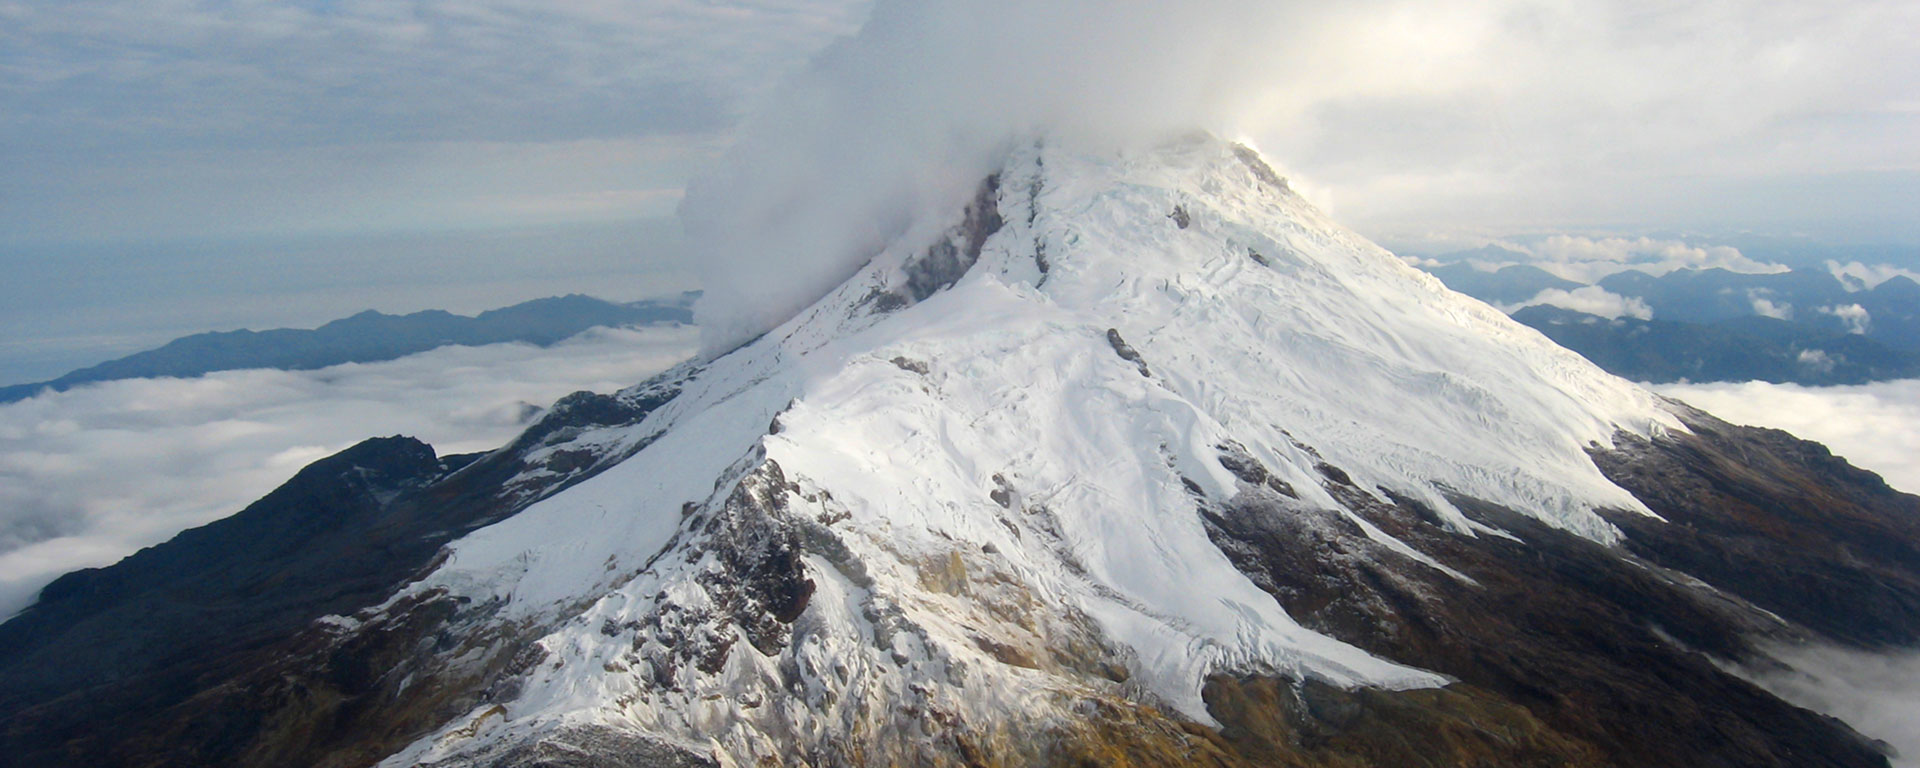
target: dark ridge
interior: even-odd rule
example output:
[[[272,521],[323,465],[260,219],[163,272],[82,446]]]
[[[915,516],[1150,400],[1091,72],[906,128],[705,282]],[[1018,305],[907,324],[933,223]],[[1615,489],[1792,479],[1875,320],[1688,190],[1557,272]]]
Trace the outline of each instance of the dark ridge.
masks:
[[[987,239],[1004,227],[1004,221],[998,209],[999,176],[995,174],[987,177],[966,207],[961,224],[906,266],[906,293],[912,303],[921,301],[957,282],[977,261]]]
[[[1454,676],[1470,697],[1489,696],[1500,706],[1518,705],[1563,740],[1550,759],[1514,762],[1515,756],[1480,753],[1470,764],[1697,766],[1886,766],[1877,746],[1840,722],[1791,706],[1723,670],[1714,660],[1751,660],[1751,637],[1796,638],[1802,631],[1768,616],[1771,611],[1835,639],[1872,648],[1914,645],[1920,617],[1920,498],[1900,494],[1809,443],[1775,433],[1731,427],[1697,414],[1688,418],[1694,433],[1594,453],[1603,470],[1671,522],[1623,512],[1607,514],[1627,535],[1624,552],[1560,531],[1518,512],[1464,497],[1451,499],[1472,520],[1515,536],[1461,536],[1438,525],[1433,511],[1403,498],[1383,501],[1335,479],[1345,474],[1328,466],[1325,488],[1352,513],[1474,581],[1466,584],[1373,542],[1339,510],[1322,510],[1282,496],[1258,482],[1269,474],[1241,450],[1223,446],[1222,461],[1241,481],[1239,493],[1222,503],[1202,504],[1203,524],[1222,551],[1301,623],[1385,658]],[[1246,729],[1276,729],[1298,741],[1311,722],[1237,710],[1263,683],[1215,678],[1207,696],[1230,740],[1258,739]],[[1437,754],[1462,748],[1458,740],[1404,729],[1406,738]],[[1350,707],[1350,719],[1371,717],[1362,702]],[[1700,588],[1689,574],[1719,589]]]
[[[1236,144],[1232,145],[1234,154],[1259,180],[1282,192],[1290,191],[1287,181],[1272,169],[1257,152],[1243,144]]]
[[[1451,289],[1495,304],[1518,304],[1529,300],[1548,289],[1571,290],[1582,287],[1581,283],[1563,279],[1535,266],[1522,264],[1508,265],[1492,272],[1483,271],[1466,262],[1457,262],[1427,269]],[[1512,254],[1520,258],[1527,258],[1523,255]]]
[[[1776,430],[1734,426],[1693,410],[1685,419],[1693,434],[1652,441],[1629,435],[1617,436],[1615,451],[1594,451],[1595,462],[1610,479],[1633,493],[1666,521],[1620,511],[1606,517],[1627,534],[1626,549],[1651,562],[1685,572],[1832,639],[1871,650],[1920,646],[1920,498],[1893,490],[1877,475],[1854,467],[1819,444]]]
[[[0,387],[0,403],[23,400],[46,390],[63,391],[87,383],[148,377],[194,377],[218,371],[263,368],[306,371],[345,363],[386,361],[448,345],[474,346],[519,341],[546,347],[592,328],[692,322],[692,304],[699,294],[693,291],[671,298],[619,304],[577,294],[535,300],[466,317],[434,309],[405,315],[389,315],[370,310],[311,329],[242,330],[197,334],[176,339],[160,347],[68,373],[50,381]]]
[[[316,620],[378,605],[434,564],[444,543],[507,517],[625,457],[577,451],[548,451],[538,468],[525,457],[595,427],[637,423],[679,393],[679,383],[698,369],[683,366],[619,396],[577,393],[559,401],[509,447],[495,452],[436,458],[430,446],[407,437],[371,439],[302,469],[287,483],[235,515],[186,532],[107,567],[70,573],[47,587],[36,604],[0,626],[0,750],[9,765],[370,765],[419,734],[508,691],[513,664],[525,665],[531,627],[488,628],[482,620],[491,609],[432,594],[406,599],[387,615],[380,631],[354,633],[343,646]],[[442,679],[409,688],[392,669],[420,668]],[[475,662],[456,668],[435,668],[442,654],[459,647]],[[532,485],[514,480],[537,468],[552,470]]]

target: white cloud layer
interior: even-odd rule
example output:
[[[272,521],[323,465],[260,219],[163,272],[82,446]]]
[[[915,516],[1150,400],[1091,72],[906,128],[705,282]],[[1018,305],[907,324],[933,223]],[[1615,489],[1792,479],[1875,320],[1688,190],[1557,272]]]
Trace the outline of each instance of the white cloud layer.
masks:
[[[1882,264],[1868,265],[1858,261],[1843,264],[1830,259],[1824,263],[1828,270],[1851,291],[1870,290],[1895,277],[1902,276],[1920,282],[1920,273],[1892,265]]]
[[[1762,274],[1789,271],[1786,266],[1757,261],[1742,254],[1737,248],[1721,245],[1696,245],[1682,241],[1649,238],[1593,237],[1558,234],[1530,244],[1499,243],[1502,247],[1532,255],[1530,263],[1566,279],[1590,284],[1612,274],[1632,270],[1657,276],[1684,269],[1723,269],[1739,273]]]
[[[1760,382],[1656,385],[1659,392],[1680,399],[1731,422],[1782,429],[1800,437],[1820,442],[1855,465],[1882,475],[1891,486],[1910,493],[1920,493],[1920,378],[1852,386],[1818,387]]]
[[[1854,386],[1818,387],[1763,382],[1661,385],[1654,388],[1735,423],[1778,428],[1821,443],[1856,466],[1875,472],[1898,490],[1920,493],[1920,380],[1903,380]],[[1888,742],[1902,755],[1892,763],[1899,768],[1920,768],[1920,654],[1878,654],[1828,646],[1780,647],[1764,649],[1788,667],[1741,671],[1751,680],[1790,703],[1837,717],[1867,736]]]
[[[1361,60],[1358,21],[1403,5],[1366,0],[1345,11],[1321,4],[1212,0],[1175,4],[1137,0],[981,0],[976,2],[879,0],[861,33],[830,48],[748,127],[717,173],[691,186],[681,213],[705,267],[706,294],[699,311],[713,352],[772,327],[830,289],[909,226],[955,214],[1011,143],[1040,137],[1118,147],[1197,129],[1228,130],[1260,103],[1291,88],[1362,93],[1407,82],[1377,82],[1370,71],[1336,66]],[[1387,27],[1369,50],[1415,57],[1430,50],[1427,39]],[[1325,46],[1323,36],[1355,47]]]
[[[1792,320],[1794,315],[1794,307],[1789,303],[1777,303],[1770,298],[1771,291],[1763,289],[1748,290],[1748,296],[1753,312],[1757,315],[1782,320]]]
[[[195,379],[147,379],[110,382],[0,406],[0,616],[11,615],[51,579],[74,568],[104,565],[194,526],[229,515],[279,485],[304,465],[374,435],[409,434],[430,443],[442,455],[492,449],[518,433],[530,405],[544,407],[562,395],[582,389],[608,391],[636,383],[692,354],[698,332],[689,327],[628,330],[597,329],[546,349],[520,344],[450,347],[383,363],[351,364],[304,372],[261,370],[222,372]]]
[[[1511,313],[1525,307],[1539,305],[1549,305],[1612,319],[1630,317],[1642,320],[1651,320],[1653,316],[1652,310],[1643,299],[1623,297],[1598,286],[1588,285],[1570,291],[1556,288],[1545,289],[1530,299],[1517,305],[1501,306],[1502,311]]]
[[[1920,653],[1878,654],[1831,646],[1816,645],[1803,647],[1781,646],[1763,649],[1788,669],[1740,670],[1745,677],[1790,703],[1839,718],[1864,735],[1889,743],[1900,755],[1891,761],[1896,768],[1920,768]]]

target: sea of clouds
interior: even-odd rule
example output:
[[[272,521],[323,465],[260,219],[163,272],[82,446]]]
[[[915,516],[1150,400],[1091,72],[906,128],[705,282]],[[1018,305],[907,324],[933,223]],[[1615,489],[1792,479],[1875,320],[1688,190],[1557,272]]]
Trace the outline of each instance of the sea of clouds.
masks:
[[[1920,380],[1900,380],[1849,386],[1817,387],[1756,382],[1655,385],[1655,389],[1734,423],[1782,429],[1800,437],[1819,442],[1857,466],[1879,473],[1892,486],[1908,493],[1920,493]]]
[[[577,390],[609,391],[639,382],[693,354],[698,333],[687,327],[595,329],[545,349],[525,344],[448,347],[387,362],[341,365],[313,371],[242,370],[189,379],[136,379],[102,383],[0,406],[0,618],[25,606],[45,583],[68,570],[110,564],[140,548],[163,541],[180,531],[232,514],[289,478],[304,465],[370,437],[403,434],[425,440],[442,455],[494,449],[516,435],[536,409]]]

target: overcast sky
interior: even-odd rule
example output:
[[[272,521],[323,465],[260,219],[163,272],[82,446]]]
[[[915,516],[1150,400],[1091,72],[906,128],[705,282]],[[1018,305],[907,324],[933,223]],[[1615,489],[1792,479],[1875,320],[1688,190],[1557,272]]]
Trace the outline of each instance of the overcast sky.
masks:
[[[869,0],[0,0],[0,245],[320,231],[355,232],[534,224],[669,215],[687,180],[709,164],[743,116],[808,57],[861,25]],[[1307,3],[1197,3],[1192,8],[1250,6],[1271,36],[1197,26],[1176,38],[1187,46],[1218,37],[1233,86],[1250,93],[1241,127],[1324,203],[1369,234],[1401,239],[1433,233],[1595,226],[1812,229],[1870,240],[1920,240],[1920,31],[1920,5],[1907,0],[1651,2],[1647,0],[1407,2],[1365,1],[1329,11]],[[1134,7],[1067,0],[1052,5],[1092,16]],[[1185,13],[1199,26],[1248,13]],[[988,10],[1034,4],[990,2]]]
[[[1253,142],[1333,216],[1395,248],[1435,251],[1523,234],[1800,234],[1843,243],[1920,243],[1920,2],[1892,0],[1808,3],[1785,0],[1355,0],[1341,4],[1284,0],[992,0],[880,3],[899,23],[862,30],[875,4],[862,0],[0,0],[0,276],[0,379],[43,378],[192,331],[316,322],[365,307],[397,312],[452,305],[483,294],[499,305],[567,289],[642,295],[684,289],[689,273],[724,282],[764,268],[691,269],[713,242],[627,234],[610,240],[604,227],[648,220],[668,228],[691,181],[712,177],[738,136],[793,127],[795,93],[842,97],[814,129],[849,147],[914,154],[958,119],[964,129],[1023,119],[1205,127]],[[538,232],[517,255],[493,251],[433,272],[401,267],[415,250],[458,251],[481,232]],[[369,285],[366,293],[316,297],[272,278],[333,269]],[[514,258],[538,261],[547,277],[516,292]],[[607,271],[608,245],[632,254],[630,275]],[[851,66],[805,69],[833,45]],[[354,252],[351,269],[331,264],[329,247]],[[751,191],[758,178],[709,188]]]

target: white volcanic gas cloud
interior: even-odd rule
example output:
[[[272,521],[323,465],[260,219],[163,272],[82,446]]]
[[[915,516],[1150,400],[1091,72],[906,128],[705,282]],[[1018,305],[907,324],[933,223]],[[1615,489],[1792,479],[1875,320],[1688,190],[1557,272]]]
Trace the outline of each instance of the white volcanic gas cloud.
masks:
[[[1883,76],[1913,54],[1901,34],[1920,14],[1908,0],[1862,0],[1831,8],[1774,0],[1678,4],[1623,0],[1514,0],[1302,2],[1297,0],[877,0],[868,23],[774,93],[713,176],[693,185],[681,208],[709,292],[700,312],[709,353],[765,330],[828,290],[887,242],[929,211],[952,216],[1004,146],[1034,137],[1129,144],[1196,129],[1254,140],[1320,179],[1295,179],[1312,196],[1339,195],[1340,213],[1364,224],[1484,218],[1491,194],[1514,208],[1513,189],[1547,202],[1514,215],[1566,219],[1550,205],[1576,205],[1588,220],[1679,204],[1621,182],[1692,174],[1715,180],[1758,171],[1789,175],[1857,165],[1829,149],[1862,146],[1886,153],[1872,167],[1897,164],[1911,142],[1784,138],[1780,126],[1819,126],[1822,114],[1880,114],[1910,102],[1908,78]],[[1734,250],[1605,238],[1544,245],[1593,270],[1701,266],[1766,271]],[[1785,144],[1821,152],[1778,152]],[[1568,276],[1587,283],[1600,272]]]
[[[1214,1],[1174,4],[1127,0],[920,2],[881,0],[861,33],[827,50],[746,132],[717,174],[690,187],[681,215],[703,258],[707,292],[698,312],[711,353],[779,323],[838,283],[924,212],[952,211],[992,167],[1009,142],[1045,127],[1051,134],[1123,140],[1198,127],[1221,117],[1236,77],[1235,61],[1249,51],[1284,45],[1275,22],[1286,4],[1258,13],[1252,4]]]
[[[1443,92],[1463,76],[1457,63],[1510,2],[1462,5],[1443,13],[1403,0],[1366,0],[1342,4],[1232,0],[1168,3],[1145,0],[880,0],[861,33],[828,49],[749,126],[718,172],[691,187],[680,212],[701,258],[707,293],[699,312],[708,352],[716,352],[777,324],[834,286],[909,225],[936,226],[919,214],[952,215],[1012,142],[1037,138],[1127,146],[1201,128],[1233,136],[1276,115],[1295,115],[1332,99]]]
[[[1852,386],[1818,387],[1760,382],[1658,385],[1654,388],[1734,423],[1777,428],[1824,445],[1857,466],[1878,473],[1893,487],[1911,493],[1920,492],[1920,378]]]
[[[547,349],[520,344],[444,348],[388,362],[344,365],[304,372],[257,370],[222,372],[195,379],[146,379],[109,382],[0,406],[0,619],[20,609],[51,579],[74,568],[105,565],[190,527],[232,514],[284,481],[305,464],[375,435],[409,434],[432,444],[441,455],[497,448],[519,431],[530,409],[582,388],[605,391],[636,383],[692,354],[696,333],[691,327],[632,330],[597,329]]]

